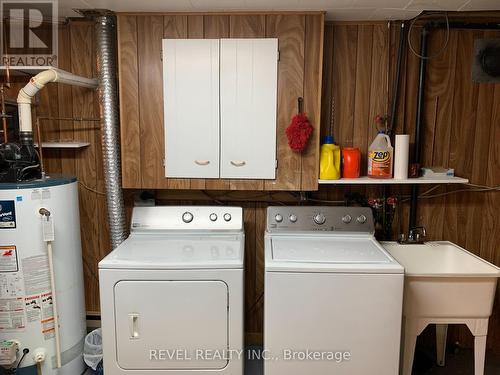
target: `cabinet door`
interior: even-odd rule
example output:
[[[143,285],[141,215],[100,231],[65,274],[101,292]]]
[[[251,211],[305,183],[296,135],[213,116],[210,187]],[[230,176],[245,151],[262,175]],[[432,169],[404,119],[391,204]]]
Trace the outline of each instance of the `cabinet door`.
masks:
[[[276,123],[277,101],[277,75],[278,39],[221,39],[221,178],[274,179],[276,166]]]
[[[204,178],[219,178],[219,39],[192,40],[180,39],[163,39],[163,65],[165,128],[165,177]]]

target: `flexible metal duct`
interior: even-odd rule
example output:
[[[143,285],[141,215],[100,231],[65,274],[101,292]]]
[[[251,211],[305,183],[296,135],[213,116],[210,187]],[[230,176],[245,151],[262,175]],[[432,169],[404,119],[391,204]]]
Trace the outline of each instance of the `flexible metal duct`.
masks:
[[[122,190],[119,136],[119,117],[118,110],[116,48],[116,24],[114,15],[106,14],[95,17],[96,25],[97,68],[99,81],[98,89],[102,122],[101,130],[102,138],[102,148],[109,226],[112,249],[116,248],[127,236],[125,214]]]

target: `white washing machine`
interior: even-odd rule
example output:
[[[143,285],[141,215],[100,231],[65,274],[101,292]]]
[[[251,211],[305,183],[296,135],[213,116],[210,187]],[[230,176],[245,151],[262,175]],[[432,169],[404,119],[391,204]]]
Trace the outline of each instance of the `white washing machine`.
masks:
[[[216,373],[222,375],[243,375],[243,357],[239,356],[243,348],[243,284],[244,237],[242,209],[238,207],[135,207],[133,211],[130,237],[99,263],[99,272],[104,361],[104,374],[109,375],[187,375],[207,375]]]
[[[264,365],[265,375],[302,375],[306,374],[323,375],[398,375],[399,362],[404,270],[380,245],[374,238],[374,225],[371,209],[356,207],[269,207],[267,213],[267,227],[265,237],[265,280],[264,347],[267,359]]]

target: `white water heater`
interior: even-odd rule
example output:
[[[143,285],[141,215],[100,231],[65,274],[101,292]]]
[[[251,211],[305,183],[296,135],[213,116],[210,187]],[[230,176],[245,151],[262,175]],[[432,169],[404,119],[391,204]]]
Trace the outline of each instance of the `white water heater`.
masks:
[[[16,183],[0,183],[0,340],[2,344],[0,351],[0,364],[5,368],[20,366],[25,374],[30,372],[29,367],[33,368],[34,374],[51,375],[81,375],[85,369],[82,357],[86,324],[78,197],[78,186],[75,178],[54,176],[35,181]],[[17,355],[8,359],[13,346],[18,348]],[[25,349],[30,350],[19,363]]]

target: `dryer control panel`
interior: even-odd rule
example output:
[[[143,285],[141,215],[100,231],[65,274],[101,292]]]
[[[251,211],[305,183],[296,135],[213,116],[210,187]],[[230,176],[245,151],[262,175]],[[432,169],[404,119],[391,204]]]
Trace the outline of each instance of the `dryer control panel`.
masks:
[[[239,232],[243,230],[243,213],[241,207],[218,206],[155,206],[153,207],[134,207],[132,215],[131,228],[131,232],[149,232],[154,231],[158,232],[171,231],[237,231]]]
[[[286,232],[295,231],[299,232],[316,231],[347,232],[370,233],[374,234],[374,226],[373,215],[371,209],[366,207],[344,207],[322,206],[275,206],[267,208],[267,232],[278,232],[282,231]]]

